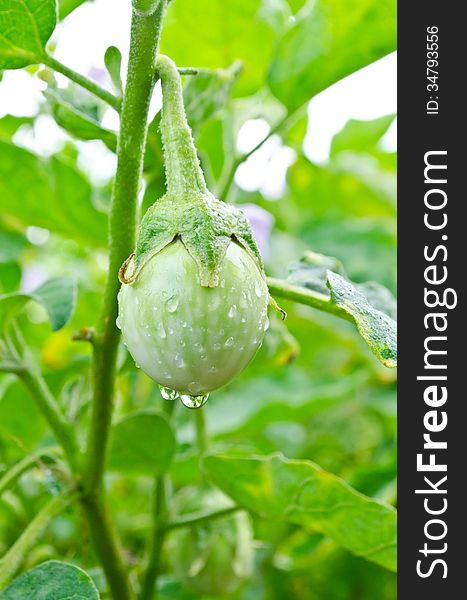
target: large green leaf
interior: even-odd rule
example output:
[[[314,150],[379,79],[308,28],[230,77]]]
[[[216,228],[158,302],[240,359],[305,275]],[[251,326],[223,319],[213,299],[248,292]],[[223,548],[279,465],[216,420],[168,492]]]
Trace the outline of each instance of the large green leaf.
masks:
[[[116,471],[134,475],[152,475],[164,472],[168,469],[175,450],[175,439],[173,431],[166,418],[154,411],[147,410],[143,412],[135,413],[126,417],[114,425],[112,432],[112,440],[109,458],[109,469]]]
[[[355,2],[348,0],[317,0],[307,2],[307,8],[302,11],[296,23],[283,37],[278,44],[269,72],[269,85],[276,96],[293,111],[318,93],[346,76],[395,50],[396,46],[396,2],[392,0],[362,0]]]
[[[70,319],[76,303],[76,284],[74,280],[69,278],[55,278],[49,280],[31,292],[14,292],[0,296],[0,323],[7,316],[19,311],[28,301],[33,300],[42,305],[47,311],[53,331],[56,331],[62,328]]]
[[[81,569],[73,565],[57,561],[49,561],[25,572],[12,582],[0,595],[0,600],[99,600],[99,594],[91,578]]]
[[[44,52],[45,45],[50,37],[55,27],[57,19],[57,7],[56,0],[0,0],[0,69],[16,69],[41,62]]]
[[[13,144],[0,140],[0,196],[2,200],[2,213],[25,226],[33,225],[48,229],[65,237],[77,240],[89,245],[104,247],[107,242],[107,219],[105,215],[94,208],[92,201],[92,190],[90,185],[82,174],[77,171],[70,162],[58,157],[43,158]]]
[[[390,126],[394,122],[395,115],[391,114],[376,119],[365,121],[352,119],[348,121],[343,129],[334,136],[331,147],[331,157],[332,157],[343,151],[362,152],[375,151],[375,148]]]
[[[396,571],[396,511],[390,506],[360,494],[341,479],[325,471],[310,461],[284,459],[281,455],[242,458],[224,455],[205,457],[204,466],[211,479],[241,506],[268,519],[281,519],[327,535],[349,551],[391,570]]]
[[[169,55],[181,66],[196,66],[212,68],[227,67],[237,60],[241,60],[245,68],[239,84],[242,93],[251,93],[260,87],[264,81],[266,68],[271,55],[274,33],[261,10],[263,3],[259,0],[237,0],[233,3],[222,0],[197,0],[196,2],[176,1],[168,8],[161,45],[163,52]]]

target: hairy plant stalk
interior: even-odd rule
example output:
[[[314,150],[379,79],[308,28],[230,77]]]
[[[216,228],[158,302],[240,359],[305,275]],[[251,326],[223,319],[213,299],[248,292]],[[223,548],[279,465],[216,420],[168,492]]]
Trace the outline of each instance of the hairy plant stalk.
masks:
[[[118,282],[118,270],[125,259],[134,250],[137,219],[137,199],[140,186],[147,131],[148,109],[154,85],[154,68],[166,2],[161,0],[153,14],[143,14],[133,9],[132,15],[130,49],[127,79],[121,110],[121,121],[117,153],[117,170],[113,188],[109,224],[109,266],[102,313],[97,329],[93,365],[93,393],[91,423],[86,447],[83,480],[83,505],[90,523],[96,549],[105,571],[114,600],[127,600],[133,597],[126,570],[107,509],[104,503],[103,478],[112,413],[116,371],[116,358],[120,333],[116,326]]]
[[[338,306],[332,303],[328,297],[318,292],[305,288],[293,285],[285,281],[268,277],[267,282],[270,292],[273,297],[283,298],[291,301],[309,306],[321,311],[329,313],[351,322],[354,320],[348,313]]]
[[[55,497],[46,504],[30,523],[21,535],[0,561],[0,589],[7,585],[21,565],[25,556],[34,546],[43,533],[51,519],[62,512],[71,502],[74,498],[74,494],[70,492],[66,492]]]

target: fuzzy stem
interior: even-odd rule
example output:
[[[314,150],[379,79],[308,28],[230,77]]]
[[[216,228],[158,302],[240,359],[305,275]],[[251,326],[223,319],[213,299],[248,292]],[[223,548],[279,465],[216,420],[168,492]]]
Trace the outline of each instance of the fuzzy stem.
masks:
[[[208,440],[206,424],[205,413],[202,407],[195,411],[195,419],[196,435],[200,456],[206,452],[208,444]]]
[[[84,76],[76,72],[49,55],[45,55],[42,61],[44,65],[62,74],[75,83],[79,85],[104,101],[118,112],[120,109],[120,99],[91,80]]]
[[[54,460],[56,455],[60,453],[60,448],[56,447],[48,448],[39,454],[32,454],[25,457],[17,462],[10,468],[6,471],[0,479],[0,496],[8,489],[14,485],[21,475],[30,469],[37,466],[48,466],[42,461],[47,460]]]
[[[117,152],[117,170],[113,188],[109,221],[109,267],[101,318],[97,329],[93,365],[93,393],[90,429],[87,442],[83,480],[83,505],[90,523],[96,549],[115,600],[130,600],[133,596],[119,546],[104,502],[103,479],[113,407],[117,351],[120,333],[116,326],[117,308],[117,294],[119,289],[118,272],[121,265],[135,247],[137,216],[137,201],[140,184],[147,133],[149,105],[154,85],[154,67],[167,0],[160,0],[155,13],[141,14],[134,10],[132,15],[130,49],[126,87],[122,103],[120,131]]]
[[[291,301],[309,306],[324,312],[328,312],[345,320],[353,322],[352,318],[348,313],[338,306],[333,303],[327,296],[309,289],[293,285],[285,281],[268,277],[267,282],[270,292],[273,297],[283,298]]]
[[[160,129],[164,152],[167,191],[172,197],[177,198],[194,193],[207,193],[207,186],[199,162],[191,130],[187,120],[184,106],[181,79],[176,65],[171,59],[163,55],[159,55],[156,64],[156,72],[161,80],[163,100]]]
[[[27,552],[31,549],[42,535],[50,520],[64,510],[71,502],[74,495],[68,492],[55,497],[46,504],[30,523],[21,535],[0,561],[0,589],[6,586],[21,565]]]

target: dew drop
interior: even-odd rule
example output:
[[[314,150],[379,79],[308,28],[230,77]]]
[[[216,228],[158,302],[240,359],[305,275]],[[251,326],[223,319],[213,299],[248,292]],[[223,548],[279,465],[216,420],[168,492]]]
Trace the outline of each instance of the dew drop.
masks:
[[[180,400],[184,406],[190,409],[197,409],[202,407],[208,400],[209,394],[194,396],[196,395],[180,394]]]
[[[139,299],[136,295],[135,299],[135,303],[137,307],[139,304]]]
[[[188,324],[187,321],[183,320],[182,322],[181,320],[181,324],[182,328],[186,328]]]
[[[234,339],[233,337],[229,337],[225,342],[225,346],[228,347],[230,347],[234,345]]]
[[[183,358],[179,353],[175,353],[174,358],[175,365],[179,368],[183,368],[187,365],[186,364]]]
[[[220,283],[220,287],[223,288],[225,288],[225,279],[222,279]]]
[[[234,303],[234,305],[232,305],[230,309],[228,314],[229,318],[235,318],[235,315],[236,317],[238,310],[237,312],[237,307]]]
[[[168,311],[168,312],[173,313],[176,311],[179,305],[179,300],[178,296],[174,295],[173,294],[166,302],[166,307]]]
[[[219,351],[221,347],[222,346],[218,343],[214,343],[213,346],[213,350],[215,351]]]
[[[260,282],[255,282],[255,293],[257,297],[261,297],[263,295],[263,291],[261,285],[258,283]]]
[[[241,319],[241,323],[244,323],[242,324],[246,323],[247,320],[246,317],[242,317]]]
[[[116,319],[116,325],[120,330],[122,324],[120,316],[119,315]]]
[[[269,328],[270,322],[269,324],[269,320],[270,319],[266,318],[263,328],[264,331],[266,332]]]
[[[167,336],[163,323],[160,321],[159,321],[156,328],[157,329],[157,333],[161,339],[165,339]]]
[[[163,386],[159,386],[160,392],[163,399],[166,400],[172,401],[176,400],[179,396],[178,392],[168,387]]]

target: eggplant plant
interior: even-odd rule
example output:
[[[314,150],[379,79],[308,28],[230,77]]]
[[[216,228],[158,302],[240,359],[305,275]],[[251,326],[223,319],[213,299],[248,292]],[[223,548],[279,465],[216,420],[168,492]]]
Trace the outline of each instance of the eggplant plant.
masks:
[[[394,288],[394,157],[378,144],[395,117],[391,115],[367,122],[351,121],[334,137],[327,165],[314,165],[303,152],[309,100],[344,77],[395,50],[395,3],[360,0],[350,8],[345,0],[132,0],[127,74],[122,82],[122,54],[112,45],[102,58],[107,71],[100,79],[78,73],[57,59],[53,49],[63,21],[82,9],[83,0],[0,0],[0,70],[22,70],[42,86],[43,100],[34,115],[5,115],[0,118],[0,533],[0,600],[80,598],[125,600],[186,599],[216,597],[284,599],[395,598],[396,557],[394,371],[397,361],[395,300],[388,288]],[[239,170],[274,140],[295,152],[280,199],[271,200],[262,189],[249,193],[238,183]],[[117,159],[113,182],[95,184],[80,163],[80,148],[91,141]],[[52,156],[43,156],[23,142],[43,118],[53,119],[67,141]],[[269,132],[244,153],[235,144],[242,126],[261,118]],[[162,107],[153,117],[150,107],[160,81]],[[116,132],[104,124],[109,113],[119,118]],[[113,27],[110,5],[106,27]]]

